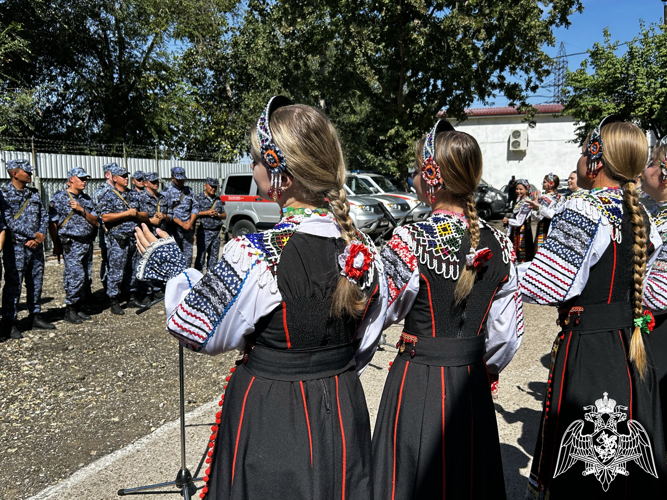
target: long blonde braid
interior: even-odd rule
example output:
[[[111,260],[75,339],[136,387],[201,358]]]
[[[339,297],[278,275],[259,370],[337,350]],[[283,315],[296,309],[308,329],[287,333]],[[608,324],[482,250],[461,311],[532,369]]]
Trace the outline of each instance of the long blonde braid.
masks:
[[[479,220],[474,199],[473,193],[468,193],[465,197],[464,213],[469,225],[470,248],[476,249],[480,240]],[[454,296],[456,305],[460,304],[470,293],[474,284],[476,276],[476,272],[474,268],[464,265],[456,287]]]

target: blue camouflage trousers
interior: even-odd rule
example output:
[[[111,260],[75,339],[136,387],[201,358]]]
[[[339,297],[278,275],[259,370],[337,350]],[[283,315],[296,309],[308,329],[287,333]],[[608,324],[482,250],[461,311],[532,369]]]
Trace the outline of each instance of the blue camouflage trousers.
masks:
[[[214,230],[207,230],[200,226],[197,231],[197,254],[195,260],[195,270],[203,271],[205,262],[207,261],[207,270],[210,270],[214,267],[218,260],[220,245],[220,229]],[[208,260],[206,258],[208,253]]]
[[[67,305],[74,305],[85,298],[86,291],[90,286],[92,279],[92,268],[93,246],[92,242],[87,242],[72,240],[70,244],[62,244],[64,263],[63,281],[66,296],[65,301]]]
[[[116,298],[122,293],[132,292],[136,291],[136,278],[134,265],[134,255],[136,252],[136,242],[134,234],[128,236],[122,244],[112,234],[107,234],[106,239],[108,259],[107,278],[107,294],[109,298]]]
[[[186,264],[186,268],[190,268],[192,264],[194,241],[194,230],[187,231],[183,231],[180,227],[176,227],[176,228],[173,232],[173,236],[178,246],[181,250],[184,256]]]
[[[45,257],[42,243],[34,250],[25,246],[25,241],[16,241],[13,245],[9,239],[3,250],[3,259],[5,271],[5,283],[2,295],[2,319],[16,320],[23,281],[25,277],[27,296],[28,310],[30,314],[38,314],[41,310],[40,300],[42,292]]]
[[[101,219],[98,219],[98,230],[99,244],[101,255],[100,279],[104,284],[106,281],[106,277],[108,262],[106,235],[106,232]]]

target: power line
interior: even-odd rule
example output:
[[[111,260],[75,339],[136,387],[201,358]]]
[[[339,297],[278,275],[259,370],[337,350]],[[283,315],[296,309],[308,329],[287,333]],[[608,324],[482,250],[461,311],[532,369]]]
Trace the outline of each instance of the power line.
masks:
[[[586,51],[582,52],[575,53],[569,54],[561,54],[559,49],[558,55],[554,57],[553,58],[553,59],[566,58],[572,56],[578,55],[587,54],[589,53],[590,49]],[[619,43],[614,46],[614,49],[624,45],[627,45],[631,42],[622,42],[624,43]],[[561,41],[561,45],[562,47],[562,43]]]

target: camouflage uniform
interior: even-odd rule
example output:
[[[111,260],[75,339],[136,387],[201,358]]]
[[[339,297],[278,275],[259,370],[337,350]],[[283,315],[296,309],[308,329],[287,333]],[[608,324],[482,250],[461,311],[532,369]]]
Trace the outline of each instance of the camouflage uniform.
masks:
[[[108,264],[107,245],[107,240],[105,227],[101,218],[98,212],[98,231],[99,243],[101,255],[100,280],[106,285],[106,272]],[[98,187],[94,192],[92,201],[95,208],[98,206],[101,199],[107,192],[114,187],[106,181],[102,186]],[[116,163],[109,163],[102,166],[105,173],[110,170],[114,166],[118,167]]]
[[[164,196],[168,215],[183,222],[189,221],[192,214],[198,214],[198,209],[191,190],[186,186],[181,189],[172,183],[162,194]],[[186,263],[189,268],[192,264],[194,237],[194,227],[187,231],[185,231],[179,226],[172,222],[166,227],[169,234],[174,237],[185,258]],[[183,168],[175,166],[172,170],[172,176],[177,179],[185,179],[185,172]]]
[[[57,224],[58,234],[63,250],[64,265],[63,280],[66,296],[65,301],[67,305],[75,305],[85,298],[85,294],[92,281],[92,268],[93,242],[95,235],[95,229],[81,213],[74,212],[70,205],[70,201],[76,201],[86,211],[95,215],[93,201],[86,193],[77,194],[64,190],[56,193],[51,200],[49,206],[49,221]],[[70,176],[88,177],[84,170],[79,168],[70,170]]]
[[[109,267],[107,273],[107,295],[112,299],[118,299],[121,292],[134,292],[136,288],[136,280],[133,266],[136,249],[136,241],[134,233],[135,228],[139,222],[135,217],[124,221],[108,229],[106,241],[107,242],[108,262]],[[124,212],[131,208],[138,209],[137,193],[127,188],[123,193],[114,188],[112,188],[102,196],[95,212],[100,216],[107,214]],[[111,168],[113,175],[124,175],[128,172],[122,167],[116,167]]]
[[[22,284],[25,276],[27,293],[28,311],[32,316],[41,313],[40,301],[42,292],[44,269],[44,248],[42,243],[33,249],[26,246],[26,241],[34,239],[35,233],[47,234],[47,212],[42,203],[39,192],[35,188],[27,187],[20,191],[10,181],[2,190],[2,211],[8,231],[3,253],[3,259],[5,270],[5,282],[2,299],[2,321],[12,323],[16,319]],[[7,163],[7,170],[19,168],[32,174],[32,167],[24,160],[13,160]]]
[[[212,269],[218,261],[220,244],[220,231],[224,223],[222,219],[206,216],[198,218],[200,222],[197,232],[197,255],[195,261],[195,268],[203,272],[205,260],[207,270]],[[214,208],[220,214],[225,213],[224,206],[219,197],[209,198],[204,191],[194,196],[200,213]],[[217,179],[207,178],[206,183],[217,188],[218,183]],[[208,253],[208,259],[205,258]]]

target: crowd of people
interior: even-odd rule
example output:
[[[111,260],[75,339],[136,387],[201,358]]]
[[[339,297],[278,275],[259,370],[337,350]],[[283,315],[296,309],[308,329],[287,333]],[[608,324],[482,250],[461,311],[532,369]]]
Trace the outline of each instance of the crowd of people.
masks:
[[[534,199],[528,181],[517,181],[517,208],[509,236],[478,218],[473,193],[481,177],[483,160],[477,140],[441,120],[417,143],[413,184],[421,201],[433,207],[430,219],[398,227],[382,253],[351,224],[344,188],[345,167],[336,129],[321,111],[277,96],[269,101],[251,137],[254,179],[263,198],[277,200],[284,216],[273,230],[232,239],[216,266],[205,274],[189,267],[174,237],[144,225],[136,230],[140,261],[138,278],[166,282],[167,330],[189,349],[210,355],[238,349],[241,354],[225,385],[209,446],[202,498],[324,498],[329,499],[506,498],[502,458],[493,400],[501,385],[501,372],[514,357],[524,335],[523,301],[557,308],[560,331],[554,341],[540,428],[527,490],[527,498],[660,498],[667,489],[663,383],[667,362],[667,327],[656,314],[667,310],[667,253],[662,242],[667,235],[667,145],[655,149],[650,159],[646,136],[634,125],[609,116],[588,136],[574,174],[580,188],[560,197],[556,175],[545,176],[542,196]],[[385,385],[372,439],[366,402],[358,377],[371,361],[383,330],[401,321],[403,328]],[[659,202],[653,219],[638,202],[637,180],[643,174],[645,190]],[[539,218],[537,241],[527,234],[528,216]]]
[[[46,208],[43,204],[38,191],[30,186],[34,169],[27,160],[10,160],[6,166],[10,180],[0,192],[0,247],[3,253],[5,280],[2,296],[2,322],[0,340],[19,339],[23,337],[16,325],[18,304],[24,280],[26,285],[30,327],[40,329],[56,329],[55,325],[42,318],[40,304],[44,273],[44,243],[48,229],[54,245],[54,254],[64,259],[63,283],[65,294],[65,321],[75,324],[93,320],[88,311],[91,298],[93,243],[98,236],[102,259],[100,277],[113,314],[125,314],[121,302],[127,307],[142,307],[164,296],[162,284],[136,280],[138,260],[134,230],[139,223],[146,223],[154,232],[159,227],[175,238],[189,267],[192,263],[195,238],[197,243],[196,269],[212,269],[218,259],[221,233],[226,215],[223,204],[217,195],[218,179],[207,177],[203,192],[195,194],[185,185],[186,177],[184,168],[174,167],[171,171],[171,183],[164,191],[160,191],[160,179],[157,173],[135,171],[130,188],[127,169],[114,163],[104,164],[105,183],[91,197],[84,192],[90,177],[82,167],[69,169],[66,188],[54,194]],[[5,238],[11,242],[4,246]]]

